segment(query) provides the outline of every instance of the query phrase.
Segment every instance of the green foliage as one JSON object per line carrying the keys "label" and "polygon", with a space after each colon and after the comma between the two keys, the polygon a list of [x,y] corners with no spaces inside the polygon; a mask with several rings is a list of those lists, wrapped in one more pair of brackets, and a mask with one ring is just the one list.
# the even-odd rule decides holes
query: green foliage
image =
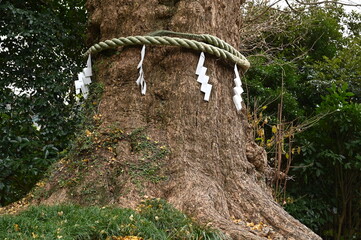
{"label": "green foliage", "polygon": [[[293,121],[295,126],[315,116],[327,115],[311,128],[302,133],[295,134],[293,145],[301,146],[302,155],[293,155],[291,173],[295,180],[287,182],[287,192],[291,201],[286,201],[285,208],[293,215],[325,238],[343,239],[360,238],[360,201],[360,193],[357,187],[361,177],[360,161],[361,117],[360,99],[361,95],[360,77],[361,73],[360,60],[360,23],[361,15],[357,13],[346,14],[341,8],[330,5],[326,7],[314,6],[299,8],[297,12],[283,13],[278,16],[285,25],[283,31],[267,32],[262,36],[270,48],[266,55],[263,48],[252,52],[257,56],[251,59],[253,67],[247,73],[247,88],[249,92],[249,105],[257,110],[263,106],[268,106],[261,112],[268,123],[263,123],[265,131],[270,131],[270,126],[276,125],[277,121],[289,122]],[[283,119],[278,119],[277,113],[282,98]],[[281,149],[288,149],[288,143],[284,143]]]}
{"label": "green foliage", "polygon": [[[76,113],[78,118],[78,124],[76,127],[77,132],[72,135],[74,137],[68,144],[69,153],[67,157],[74,160],[78,157],[83,157],[81,156],[87,153],[90,153],[95,146],[96,141],[95,140],[96,134],[94,135],[90,132],[95,132],[100,123],[101,117],[98,113],[98,104],[100,100],[104,90],[103,84],[97,82],[93,82],[89,87],[90,93],[87,99],[83,101],[82,107],[81,111]],[[111,140],[116,140],[115,138]],[[101,144],[105,144],[104,142]]]}
{"label": "green foliage", "polygon": [[42,175],[47,168],[57,157],[57,152],[63,150],[67,145],[74,132],[74,128],[78,120],[75,112],[79,110],[75,102],[73,91],[74,87],[74,74],[79,70],[78,66],[84,61],[79,56],[84,47],[82,43],[84,33],[85,19],[84,1],[35,1],[5,0],[0,2],[0,70],[0,133],[0,205],[4,205],[18,199],[25,194]]}
{"label": "green foliage", "polygon": [[313,71],[310,77],[313,79],[311,84],[313,89],[319,89],[318,92],[321,92],[323,96],[327,93],[326,89],[330,87],[333,84],[340,86],[343,84],[347,84],[351,92],[355,94],[352,99],[354,101],[361,102],[361,83],[359,80],[361,73],[361,67],[357,63],[361,61],[361,54],[356,54],[361,52],[361,45],[360,39],[350,39],[347,48],[343,48],[338,51],[336,55],[332,58],[324,57],[323,61],[318,61],[310,66],[313,70]]}
{"label": "green foliage", "polygon": [[143,155],[142,160],[156,160],[164,158],[166,155],[170,153],[170,150],[165,146],[161,146],[161,144],[160,143],[156,141],[152,141],[152,139],[143,133],[144,129],[140,128],[142,129],[137,129],[135,130],[129,135],[132,151],[137,152],[139,152]]}
{"label": "green foliage", "polygon": [[286,47],[278,53],[284,59],[288,61],[293,60],[297,57],[303,56],[299,60],[306,62],[311,62],[321,60],[324,56],[332,58],[340,48],[344,40],[342,33],[343,27],[341,23],[341,20],[344,15],[342,8],[335,8],[311,7],[307,9],[296,13],[294,12],[282,16],[282,21],[288,22],[287,26],[284,31],[278,34],[267,36],[266,40],[276,47]]}
{"label": "green foliage", "polygon": [[[309,194],[307,195],[301,196],[297,199],[288,198],[288,200],[285,206],[285,210],[290,213],[297,219],[315,231],[318,232],[323,228],[326,223],[332,222],[332,210],[331,206],[327,203],[319,199],[318,195]],[[292,195],[300,196],[295,193],[291,191]]]}
{"label": "green foliage", "polygon": [[[344,12],[338,8],[328,8],[315,7],[299,12],[280,15],[280,20],[288,24],[283,31],[276,32],[272,34],[265,34],[264,39],[268,44],[270,49],[283,49],[279,51],[270,51],[270,55],[265,54],[265,57],[254,57],[250,59],[253,67],[247,73],[247,83],[249,86],[251,106],[253,105],[253,98],[257,96],[258,103],[265,103],[268,107],[265,113],[271,116],[275,115],[280,98],[280,94],[283,93],[284,113],[287,121],[291,121],[297,118],[303,120],[305,115],[313,114],[315,105],[321,102],[320,95],[326,94],[325,88],[331,86],[331,79],[326,79],[321,86],[318,81],[318,77],[314,76],[319,72],[316,65],[329,66],[324,59],[332,59],[340,54],[347,42],[342,33],[343,27],[340,20],[346,17]],[[344,62],[353,63],[346,56],[340,60]],[[278,96],[278,100],[269,105],[269,103]],[[335,69],[332,71],[339,71]]]}
{"label": "green foliage", "polygon": [[355,39],[359,39],[361,31],[361,15],[359,12],[353,11],[348,15],[348,18],[344,19],[344,23],[346,26],[348,36]]}
{"label": "green foliage", "polygon": [[[361,104],[349,102],[349,98],[355,95],[347,91],[347,84],[338,88],[334,85],[328,89],[329,94],[323,97],[323,100],[317,110],[319,112],[329,112],[328,116],[322,119],[311,129],[304,134],[300,138],[304,145],[302,158],[303,162],[298,171],[293,173],[300,177],[302,188],[297,188],[298,191],[293,193],[295,197],[305,195],[318,199],[320,204],[328,207],[329,215],[325,214],[317,220],[325,226],[319,225],[316,229],[324,230],[333,229],[333,232],[348,238],[358,236],[355,230],[359,228],[358,223],[361,217],[357,214],[361,209],[361,203],[357,200],[360,196],[359,190],[357,186],[361,179]],[[307,212],[311,210],[318,214],[325,212],[320,209],[315,212],[315,206],[313,201],[305,201],[307,202],[296,203],[288,208],[292,214],[298,215],[301,210],[307,217]],[[312,225],[312,222],[308,220],[304,223]],[[333,222],[336,222],[337,228],[332,227]],[[329,216],[334,216],[335,220]]]}
{"label": "green foliage", "polygon": [[227,239],[218,232],[199,225],[191,220],[185,215],[175,209],[163,200],[155,199],[143,201],[136,211],[129,209],[123,209],[108,207],[82,207],[69,205],[59,206],[42,206],[32,207],[25,211],[15,216],[6,215],[0,217],[0,239],[32,239],[36,238],[43,239],[110,239],[114,237],[137,236],[144,239],[212,239]]}
{"label": "green foliage", "polygon": [[300,77],[298,71],[297,65],[280,59],[268,64],[265,59],[251,58],[251,63],[256,66],[249,70],[245,78],[245,82],[247,83],[249,92],[250,99],[249,103],[252,107],[256,104],[267,105],[266,115],[271,116],[277,115],[278,105],[282,96],[284,100],[284,105],[283,105],[287,119],[294,119],[303,115],[303,110],[298,101],[297,92],[299,91]]}

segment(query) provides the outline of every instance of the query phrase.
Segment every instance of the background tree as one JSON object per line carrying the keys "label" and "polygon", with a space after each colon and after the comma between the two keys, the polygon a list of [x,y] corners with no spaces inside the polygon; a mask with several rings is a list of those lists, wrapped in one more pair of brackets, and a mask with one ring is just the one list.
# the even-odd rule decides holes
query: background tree
{"label": "background tree", "polygon": [[[359,53],[359,33],[360,15],[355,12],[347,13],[339,6],[332,3],[324,5],[315,4],[307,5],[292,5],[291,11],[274,8],[269,9],[269,5],[265,4],[258,8],[250,3],[245,16],[252,19],[252,14],[259,16],[257,24],[258,33],[253,33],[254,39],[242,47],[248,49],[253,66],[246,76],[249,90],[249,105],[254,108],[251,116],[256,133],[255,137],[260,144],[268,148],[269,159],[272,166],[277,166],[278,161],[282,161],[282,169],[288,173],[288,177],[294,179],[287,184],[288,195],[284,195],[286,184],[276,189],[274,193],[290,213],[324,237],[325,239],[358,238],[359,209],[357,180],[360,176],[358,155],[359,155],[357,120],[360,94],[359,81],[360,76],[358,63]],[[281,158],[277,159],[274,152],[277,144],[281,145]],[[251,28],[252,22],[245,22],[244,32]],[[315,115],[324,116],[318,123],[313,122]],[[276,140],[276,135],[281,131],[284,138]],[[300,134],[306,128],[311,121],[313,127]],[[282,108],[282,119],[279,118],[280,103]],[[296,148],[303,150],[298,156]],[[277,31],[271,26],[278,26]],[[279,126],[289,126],[283,129]],[[287,164],[292,160],[292,165]]]}
{"label": "background tree", "polygon": [[[342,238],[351,239],[359,236],[360,222],[359,183],[361,177],[360,168],[361,164],[360,151],[360,129],[361,105],[358,103],[352,103],[349,99],[353,94],[347,91],[347,84],[337,89],[335,84],[332,88],[329,88],[330,94],[326,95],[318,108],[318,112],[325,112],[332,113],[322,119],[311,129],[303,134],[299,139],[304,147],[301,166],[308,166],[297,169],[302,172],[296,172],[299,179],[299,183],[293,183],[293,188],[292,193],[295,198],[301,198],[301,202],[307,200],[302,198],[302,196],[310,196],[310,199],[319,201],[316,205],[315,218],[317,214],[321,222],[314,222],[315,226],[322,232],[325,238],[340,239]],[[294,210],[297,215],[302,219],[301,212],[296,207],[291,205],[289,210]],[[310,205],[312,201],[305,204],[310,207],[310,211],[312,211]],[[302,190],[298,185],[302,185]]]}
{"label": "background tree", "polygon": [[0,206],[5,205],[20,198],[30,190],[56,158],[58,153],[68,146],[69,141],[72,137],[78,117],[75,113],[74,96],[74,76],[81,60],[79,55],[83,48],[82,40],[84,35],[85,19],[85,12],[82,1],[9,1],[5,0],[0,2],[0,87],[1,91],[0,99]]}

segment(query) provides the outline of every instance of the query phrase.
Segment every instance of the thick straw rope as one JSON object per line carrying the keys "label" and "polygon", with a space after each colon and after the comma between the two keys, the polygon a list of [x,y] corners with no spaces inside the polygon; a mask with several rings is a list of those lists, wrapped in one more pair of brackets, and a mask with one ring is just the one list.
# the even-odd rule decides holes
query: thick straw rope
{"label": "thick straw rope", "polygon": [[[245,71],[250,67],[250,63],[242,54],[233,47],[224,41],[214,36],[206,34],[197,34],[181,33],[163,30],[154,32],[146,36],[133,36],[116,38],[97,43],[91,47],[86,51],[85,56],[99,52],[106,49],[115,48],[120,46],[139,45],[160,45],[179,46],[208,53],[224,59],[229,60],[238,65]],[[178,37],[164,36],[166,35],[173,35]]]}

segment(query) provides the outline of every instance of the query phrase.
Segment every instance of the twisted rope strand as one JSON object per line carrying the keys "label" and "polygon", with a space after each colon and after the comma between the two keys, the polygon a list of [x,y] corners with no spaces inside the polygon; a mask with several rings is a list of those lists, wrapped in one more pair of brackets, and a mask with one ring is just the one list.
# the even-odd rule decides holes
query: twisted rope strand
{"label": "twisted rope strand", "polygon": [[[86,51],[85,56],[99,52],[106,49],[115,48],[119,46],[140,45],[164,45],[184,47],[190,49],[196,50],[208,53],[224,59],[229,60],[238,65],[245,71],[250,67],[249,61],[239,52],[233,47],[227,43],[220,39],[214,36],[206,34],[201,35],[184,33],[179,33],[168,31],[159,31],[151,34],[147,36],[133,36],[116,38],[95,44]],[[174,35],[181,36],[198,39],[205,42],[202,42],[195,40],[184,38],[164,36],[157,36],[159,35]]]}
{"label": "twisted rope strand", "polygon": [[160,30],[149,34],[149,36],[167,36],[172,35],[180,37],[184,37],[188,38],[197,39],[205,42],[212,45],[230,52],[231,53],[239,57],[239,58],[246,59],[243,55],[232,46],[226,42],[219,38],[215,36],[207,34],[198,34],[184,33],[176,32],[165,30]]}

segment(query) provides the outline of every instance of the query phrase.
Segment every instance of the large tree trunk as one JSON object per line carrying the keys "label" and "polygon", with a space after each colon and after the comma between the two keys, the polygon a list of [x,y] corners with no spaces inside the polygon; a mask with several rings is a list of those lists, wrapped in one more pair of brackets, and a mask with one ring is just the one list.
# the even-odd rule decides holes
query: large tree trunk
{"label": "large tree trunk", "polygon": [[[82,173],[84,180],[72,186],[71,190],[62,187],[53,192],[45,202],[50,203],[56,201],[75,201],[79,203],[89,203],[82,194],[84,190],[95,189],[90,196],[94,204],[115,204],[126,207],[134,207],[137,202],[146,195],[165,199],[178,208],[194,216],[203,223],[209,223],[227,233],[234,239],[262,239],[276,236],[287,239],[320,239],[318,236],[288,214],[274,201],[265,183],[266,161],[265,152],[254,144],[250,138],[250,129],[245,113],[237,113],[232,101],[232,93],[234,73],[232,65],[207,54],[205,64],[213,89],[209,103],[204,101],[195,73],[199,52],[173,47],[148,46],[146,50],[146,55],[143,67],[147,84],[147,94],[141,97],[140,91],[135,82],[138,76],[137,65],[140,59],[140,47],[124,47],[118,54],[100,53],[94,56],[96,74],[94,78],[106,87],[99,106],[101,121],[98,132],[107,132],[109,127],[115,126],[128,133],[140,128],[153,140],[165,144],[172,151],[166,158],[148,161],[159,161],[161,168],[158,173],[166,177],[151,181],[145,177],[132,175],[133,167],[148,160],[135,159],[143,157],[134,153],[134,143],[124,140],[119,140],[111,151],[93,149],[89,167]],[[235,46],[239,45],[239,26],[241,1],[207,0],[188,0],[88,0],[87,5],[90,16],[90,40],[92,44],[101,41],[121,36],[142,35],[161,29],[183,32],[213,34]],[[246,226],[246,222],[263,223],[269,226],[260,231]],[[243,220],[238,223],[231,218]],[[55,173],[61,175],[62,169]]]}

